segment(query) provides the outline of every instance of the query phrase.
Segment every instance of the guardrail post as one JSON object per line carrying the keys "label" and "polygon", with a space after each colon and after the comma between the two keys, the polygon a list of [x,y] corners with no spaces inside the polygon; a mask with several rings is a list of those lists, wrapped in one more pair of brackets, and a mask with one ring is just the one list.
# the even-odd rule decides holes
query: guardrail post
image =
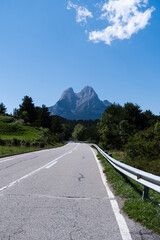
{"label": "guardrail post", "polygon": [[147,199],[149,196],[149,188],[146,186],[144,186],[143,196],[142,197],[143,199]]}

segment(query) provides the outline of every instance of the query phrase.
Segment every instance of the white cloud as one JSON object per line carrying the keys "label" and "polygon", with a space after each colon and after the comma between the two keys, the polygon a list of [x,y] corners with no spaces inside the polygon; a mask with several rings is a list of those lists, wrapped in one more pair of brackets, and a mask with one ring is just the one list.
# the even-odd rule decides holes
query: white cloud
{"label": "white cloud", "polygon": [[154,7],[149,8],[144,11],[143,10],[147,7],[148,1],[149,0],[110,0],[106,3],[104,3],[101,9],[102,13],[100,17],[101,21],[102,20],[108,21],[108,25],[105,29],[96,31],[91,31],[89,34],[89,40],[90,40],[96,43],[102,41],[109,45],[110,45],[113,40],[118,39],[129,39],[132,35],[132,34],[136,33],[140,30],[145,28],[148,23],[152,13],[155,10]]}
{"label": "white cloud", "polygon": [[70,10],[72,8],[74,8],[76,11],[76,22],[82,22],[87,23],[87,17],[92,18],[93,16],[91,12],[85,7],[76,5],[77,4],[73,4],[70,0],[68,3],[67,9]]}

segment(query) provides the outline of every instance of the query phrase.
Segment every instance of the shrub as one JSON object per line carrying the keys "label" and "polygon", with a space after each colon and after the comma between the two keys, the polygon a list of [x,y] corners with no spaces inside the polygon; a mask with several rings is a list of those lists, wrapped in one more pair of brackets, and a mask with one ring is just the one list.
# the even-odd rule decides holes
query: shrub
{"label": "shrub", "polygon": [[20,146],[21,142],[19,139],[15,138],[14,137],[11,141],[11,144],[14,146]]}
{"label": "shrub", "polygon": [[25,145],[26,147],[30,147],[31,144],[29,140],[25,140]]}
{"label": "shrub", "polygon": [[45,145],[45,143],[41,141],[39,146],[41,147],[39,148],[43,148]]}

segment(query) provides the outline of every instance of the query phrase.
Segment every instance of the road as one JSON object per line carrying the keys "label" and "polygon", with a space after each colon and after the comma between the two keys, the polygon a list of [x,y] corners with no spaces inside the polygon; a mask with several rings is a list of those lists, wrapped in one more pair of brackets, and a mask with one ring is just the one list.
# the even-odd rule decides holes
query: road
{"label": "road", "polygon": [[115,197],[110,190],[103,175],[101,167],[96,158],[95,151],[86,144],[70,143],[63,147],[48,150],[44,150],[0,159],[0,239],[7,240],[95,240],[130,240],[151,239],[160,240],[159,236],[152,234],[148,231],[127,218],[127,216],[121,214]]}

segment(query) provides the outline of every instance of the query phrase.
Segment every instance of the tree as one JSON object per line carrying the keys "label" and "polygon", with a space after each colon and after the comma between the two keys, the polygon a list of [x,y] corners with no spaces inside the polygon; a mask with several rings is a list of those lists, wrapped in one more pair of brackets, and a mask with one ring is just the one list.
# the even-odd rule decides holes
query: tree
{"label": "tree", "polygon": [[145,127],[144,124],[144,120],[143,116],[142,111],[138,105],[134,105],[133,103],[126,103],[124,106],[124,120],[127,120],[129,125],[130,133],[131,134],[138,131],[139,130],[140,130]]}
{"label": "tree", "polygon": [[81,124],[77,124],[74,129],[73,133],[72,134],[73,139],[78,141],[82,141],[85,140],[85,130],[86,130],[84,126]]}
{"label": "tree", "polygon": [[129,124],[127,120],[122,120],[119,124],[119,134],[123,145],[124,144],[127,142],[129,135]]}
{"label": "tree", "polygon": [[63,139],[67,141],[68,140],[71,138],[72,134],[72,129],[70,125],[68,124],[63,123],[62,125]]}
{"label": "tree", "polygon": [[18,117],[18,109],[16,108],[14,109],[13,110],[13,115],[14,117]]}
{"label": "tree", "polygon": [[107,108],[101,118],[97,126],[98,128],[98,133],[99,131],[101,145],[106,149],[113,148],[117,149],[121,147],[121,139],[119,133],[119,124],[123,119],[123,108],[118,104],[119,105],[114,104]]}
{"label": "tree", "polygon": [[0,103],[0,114],[5,114],[7,109],[3,103]]}
{"label": "tree", "polygon": [[154,116],[150,110],[146,110],[143,114],[145,121],[145,127],[147,127],[147,128],[153,125],[157,122],[158,118],[159,117]]}
{"label": "tree", "polygon": [[18,116],[24,120],[25,122],[26,124],[27,122],[32,124],[35,121],[36,117],[35,106],[34,106],[32,98],[28,96],[26,96],[21,100],[23,101],[18,111]]}
{"label": "tree", "polygon": [[115,104],[108,107],[102,116],[98,124],[98,131],[100,135],[100,143],[101,141],[103,147],[107,149],[108,148],[118,149],[122,147],[128,140],[128,137],[145,128],[146,126],[146,117],[142,112],[142,111],[138,105],[134,105],[133,103],[126,103],[123,107],[118,104],[118,105]]}
{"label": "tree", "polygon": [[48,128],[52,127],[51,126],[51,119],[50,114],[47,107],[44,105],[42,105],[41,109],[40,107],[36,107],[36,121],[35,125],[39,127]]}
{"label": "tree", "polygon": [[54,116],[52,117],[51,126],[51,131],[55,134],[61,134],[63,131],[62,127],[61,118],[58,116]]}

